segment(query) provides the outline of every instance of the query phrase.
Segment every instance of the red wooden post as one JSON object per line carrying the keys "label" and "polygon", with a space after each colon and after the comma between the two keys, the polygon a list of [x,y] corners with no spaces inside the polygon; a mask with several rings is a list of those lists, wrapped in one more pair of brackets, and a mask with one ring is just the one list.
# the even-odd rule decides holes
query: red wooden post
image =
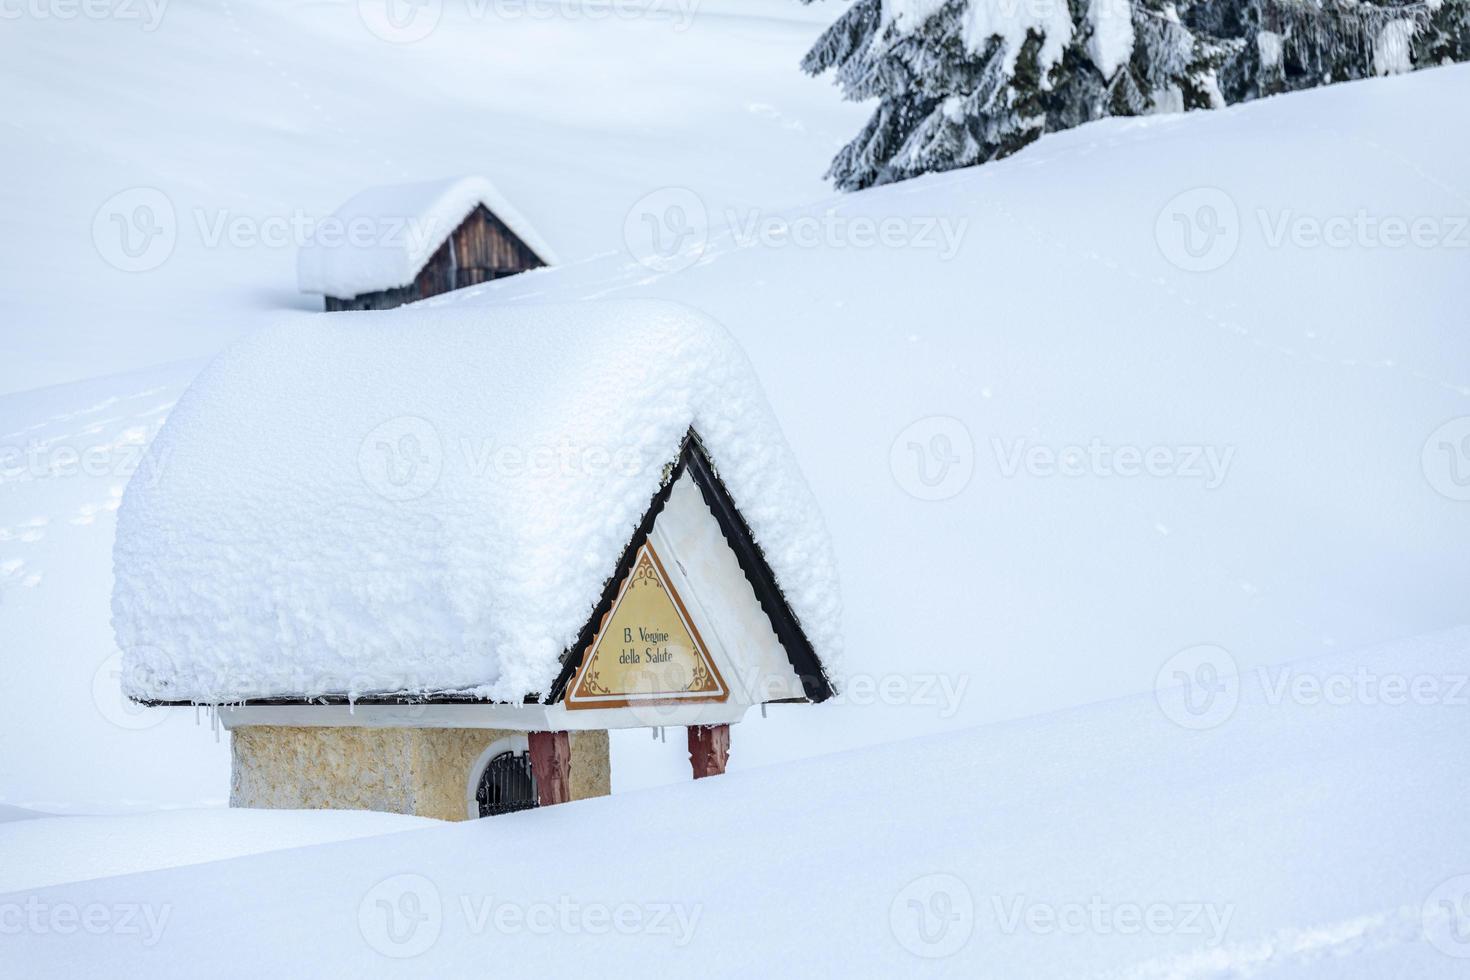
{"label": "red wooden post", "polygon": [[570,773],[571,757],[568,732],[564,731],[549,732],[533,731],[528,733],[529,752],[537,789],[538,805],[546,806],[570,801]]}
{"label": "red wooden post", "polygon": [[730,733],[728,723],[710,726],[691,726],[687,729],[689,753],[693,774],[696,779],[725,773],[730,749]]}

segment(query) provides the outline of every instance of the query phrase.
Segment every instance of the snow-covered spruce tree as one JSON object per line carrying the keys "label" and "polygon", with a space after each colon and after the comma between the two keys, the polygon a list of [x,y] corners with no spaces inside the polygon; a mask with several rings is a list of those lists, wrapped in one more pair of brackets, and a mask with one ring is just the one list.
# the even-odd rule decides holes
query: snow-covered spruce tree
{"label": "snow-covered spruce tree", "polygon": [[1196,39],[1164,0],[891,0],[855,0],[806,55],[802,67],[813,75],[831,69],[848,99],[880,101],[862,132],[835,157],[828,174],[841,189],[857,189],[1007,156],[1045,132],[1069,128],[1103,116],[1139,114],[1161,104],[1173,108],[1204,108],[1219,103],[1213,75],[1229,49]]}
{"label": "snow-covered spruce tree", "polygon": [[1218,36],[1233,36],[1248,41],[1220,72],[1221,92],[1229,104],[1269,95],[1470,59],[1470,4],[1463,0],[1433,0],[1429,2],[1394,0],[1203,0],[1190,8],[1190,23],[1196,30]]}
{"label": "snow-covered spruce tree", "polygon": [[833,160],[828,175],[841,189],[857,189],[1005,157],[1041,135],[1107,116],[1209,108],[1315,85],[1470,59],[1470,0],[991,0],[854,0],[805,57],[802,68],[814,75],[831,70],[849,100],[879,100],[865,127]]}
{"label": "snow-covered spruce tree", "polygon": [[1413,68],[1419,68],[1470,61],[1470,4],[1461,0],[1447,0],[1436,4],[1430,4],[1427,18],[1412,40]]}

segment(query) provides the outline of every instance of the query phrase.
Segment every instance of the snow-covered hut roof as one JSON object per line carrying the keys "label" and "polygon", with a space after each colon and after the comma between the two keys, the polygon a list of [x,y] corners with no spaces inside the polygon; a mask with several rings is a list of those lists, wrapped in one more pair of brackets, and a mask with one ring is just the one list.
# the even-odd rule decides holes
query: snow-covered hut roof
{"label": "snow-covered hut roof", "polygon": [[477,176],[371,187],[349,198],[298,252],[298,283],[300,292],[345,297],[400,287],[410,284],[436,250],[478,205],[484,205],[549,266],[558,263],[555,253],[526,218],[506,200],[491,182]]}
{"label": "snow-covered hut roof", "polygon": [[124,657],[124,689],[137,700],[223,702],[274,697],[445,692],[504,702],[546,692],[693,428],[822,665],[830,670],[839,652],[836,564],[823,520],[745,355],[722,326],[675,304],[640,301],[514,308],[443,307],[296,320],[249,336],[217,357],[180,398],[122,499],[115,549],[114,629]]}

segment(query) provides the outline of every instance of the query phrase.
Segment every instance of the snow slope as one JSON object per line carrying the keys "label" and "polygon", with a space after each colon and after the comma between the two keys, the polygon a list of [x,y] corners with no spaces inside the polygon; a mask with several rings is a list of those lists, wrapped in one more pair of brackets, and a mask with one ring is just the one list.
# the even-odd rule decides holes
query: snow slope
{"label": "snow slope", "polygon": [[483,172],[567,262],[618,248],[627,209],[649,191],[674,183],[729,206],[793,204],[821,195],[826,161],[863,116],[827,83],[802,76],[795,63],[838,5],[805,6],[790,0],[554,0],[404,4],[401,12],[440,11],[435,31],[412,43],[396,43],[382,22],[383,0],[328,0],[311,4],[154,2],[89,5],[103,15],[53,15],[46,4],[19,4],[0,32],[0,85],[11,97],[0,130],[7,179],[0,191],[8,231],[0,241],[6,316],[0,331],[0,392],[28,389],[212,353],[282,309],[321,310],[321,299],[296,292],[297,247],[350,196],[369,187]]}
{"label": "snow slope", "polygon": [[[1470,136],[1426,121],[1456,117],[1470,92],[1470,69],[1455,67],[1273,99],[1214,114],[1112,121],[1047,138],[1007,162],[830,199],[817,175],[863,114],[791,67],[818,28],[811,9],[777,1],[747,7],[707,4],[678,37],[654,20],[516,20],[489,30],[440,31],[416,45],[376,44],[336,7],[171,7],[168,21],[146,37],[103,22],[25,23],[1,37],[0,70],[25,93],[0,136],[21,179],[1,189],[18,233],[0,243],[8,301],[2,388],[211,352],[256,322],[298,311],[291,247],[207,247],[192,226],[161,268],[129,275],[105,266],[88,233],[97,205],[131,181],[163,185],[182,211],[202,202],[256,216],[332,209],[351,188],[396,179],[485,170],[562,249],[569,264],[433,301],[459,307],[598,297],[666,296],[724,322],[750,356],[835,536],[853,684],[839,706],[777,709],[735,732],[733,768],[1046,711],[1147,688],[1178,650],[1214,642],[1242,667],[1435,630],[1465,621],[1470,512],[1459,491],[1454,420],[1470,413],[1470,343],[1461,314],[1467,257],[1451,226],[1470,209],[1461,169]],[[187,713],[137,716],[93,687],[114,649],[107,623],[113,475],[7,482],[0,490],[0,570],[0,636],[0,663],[22,682],[0,690],[0,801],[53,809],[222,800],[228,757]],[[163,387],[138,413],[173,400],[198,361],[6,397],[0,434],[74,431],[62,417]],[[619,788],[688,777],[680,742],[624,736],[614,742]],[[1096,442],[1109,451],[1163,452],[1160,476],[1122,475],[1089,462],[1069,477],[1026,455]],[[1440,246],[1387,246],[1352,228],[1356,216],[1437,222]],[[78,95],[61,51],[88,51],[127,94]],[[1346,247],[1311,244],[1310,228],[1348,221]],[[433,89],[433,112],[418,89],[375,84],[410,68]],[[91,141],[130,148],[128,163],[87,151]],[[228,43],[201,53],[196,40],[219,26]],[[122,420],[94,435],[109,445],[131,423]],[[513,95],[495,81],[541,79]],[[57,278],[83,268],[88,290]]]}
{"label": "snow slope", "polygon": [[[500,971],[548,976],[706,975],[1206,978],[1456,978],[1465,974],[1453,903],[1470,893],[1470,850],[1463,827],[1470,630],[1462,629],[1372,650],[1341,653],[1246,677],[1220,710],[1198,713],[1197,692],[1176,688],[1040,717],[652,790],[432,829],[0,896],[0,911],[35,909],[38,923],[0,942],[0,972],[6,975],[150,977],[195,974],[203,963],[218,976],[471,976],[492,960]],[[52,929],[52,909],[98,907],[96,934]]]}
{"label": "snow slope", "polygon": [[0,892],[12,892],[92,879],[228,859],[244,855],[438,826],[439,822],[428,818],[366,811],[312,811],[210,809],[202,810],[169,810],[130,816],[52,816],[37,814],[32,818],[0,823],[0,850],[7,856],[0,868]]}
{"label": "snow slope", "polygon": [[0,685],[0,801],[56,812],[113,811],[168,805],[223,804],[229,792],[228,741],[217,741],[192,710],[143,711],[123,698],[121,654],[114,643],[110,621],[111,557],[117,509],[126,483],[141,467],[144,449],[201,362],[174,364],[0,397],[0,600],[0,666],[8,682]]}
{"label": "snow slope", "polygon": [[[1470,87],[1470,69],[1459,67],[1373,83],[1345,85],[1214,113],[1108,122],[1055,136],[1006,161],[762,217],[787,232],[744,235],[746,216],[684,251],[686,267],[654,270],[624,258],[585,264],[539,282],[510,280],[431,300],[451,307],[531,301],[556,281],[558,298],[658,295],[695,305],[728,324],[750,353],[832,526],[844,579],[849,663],[872,682],[836,712],[788,712],[737,733],[733,757],[776,758],[1055,708],[1146,687],[1177,651],[1213,642],[1244,667],[1464,623],[1470,517],[1463,486],[1470,467],[1470,336],[1463,328],[1463,283],[1470,264],[1470,194],[1455,163],[1467,150],[1465,132],[1422,123],[1457,111]],[[1388,219],[1427,223],[1437,245],[1390,244]],[[901,245],[861,244],[860,231],[897,221]],[[1365,226],[1340,247],[1327,244],[1345,224]],[[1161,453],[1152,477],[1136,457]],[[1111,454],[1135,453],[1130,476]],[[960,240],[947,257],[944,223]],[[961,697],[934,696],[944,682]],[[1057,462],[1075,446],[1076,466]]]}

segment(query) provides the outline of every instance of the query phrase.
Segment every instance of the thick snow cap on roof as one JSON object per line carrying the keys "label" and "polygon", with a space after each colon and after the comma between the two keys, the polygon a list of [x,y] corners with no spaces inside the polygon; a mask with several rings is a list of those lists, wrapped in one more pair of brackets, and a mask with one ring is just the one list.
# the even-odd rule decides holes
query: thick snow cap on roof
{"label": "thick snow cap on roof", "polygon": [[114,629],[124,657],[124,691],[139,700],[222,702],[258,697],[454,691],[506,702],[548,690],[692,426],[698,432],[722,481],[744,516],[812,646],[830,672],[839,653],[839,606],[834,555],[821,515],[744,353],[720,325],[675,304],[643,301],[534,307],[403,309],[300,319],[256,333],[221,354],[181,397],[123,496],[115,546]]}
{"label": "thick snow cap on roof", "polygon": [[548,265],[558,264],[553,251],[524,217],[485,178],[472,176],[450,179],[374,187],[359,192],[339,207],[332,217],[298,253],[298,283],[301,292],[347,298],[366,293],[409,285],[435,251],[478,205],[483,204]]}

